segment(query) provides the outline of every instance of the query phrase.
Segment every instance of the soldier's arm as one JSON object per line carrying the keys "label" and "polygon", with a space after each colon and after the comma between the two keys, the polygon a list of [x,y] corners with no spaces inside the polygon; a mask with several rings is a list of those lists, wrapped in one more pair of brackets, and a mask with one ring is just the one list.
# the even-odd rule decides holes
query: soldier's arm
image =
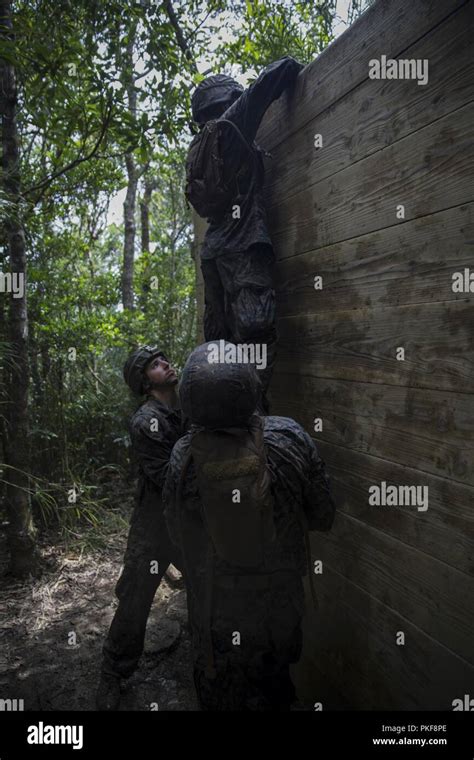
{"label": "soldier's arm", "polygon": [[249,143],[253,142],[263,117],[267,109],[273,101],[279,98],[286,88],[292,85],[297,75],[304,66],[291,57],[287,56],[268,65],[253,84],[247,89],[240,96],[224,113],[221,118],[229,120],[236,124]]}
{"label": "soldier's arm", "polygon": [[131,429],[131,439],[135,454],[145,475],[161,490],[163,489],[172,449],[172,445],[161,430],[160,421],[155,417],[150,417],[143,415],[133,422]]}
{"label": "soldier's arm", "polygon": [[307,446],[308,467],[305,480],[304,491],[304,501],[303,508],[308,521],[309,530],[329,531],[333,523],[335,514],[335,505],[330,492],[330,486],[324,463],[319,455],[316,447],[310,436],[305,432],[305,439]]}

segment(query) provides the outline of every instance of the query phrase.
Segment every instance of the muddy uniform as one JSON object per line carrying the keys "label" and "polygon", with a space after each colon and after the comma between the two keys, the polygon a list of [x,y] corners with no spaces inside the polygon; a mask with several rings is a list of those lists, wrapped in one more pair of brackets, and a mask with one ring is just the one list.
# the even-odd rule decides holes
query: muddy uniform
{"label": "muddy uniform", "polygon": [[[269,105],[291,86],[302,66],[292,58],[286,57],[267,66],[257,79],[219,118],[233,121],[253,149],[253,160],[230,126],[225,134],[226,177],[233,178],[244,164],[239,176],[238,185],[239,191],[230,210],[220,219],[210,220],[201,252],[201,264],[205,287],[204,333],[206,341],[225,339],[235,343],[267,343],[268,368],[260,373],[264,389],[268,388],[274,361],[276,339],[275,320],[275,296],[273,280],[274,255],[268,228],[262,190],[264,175],[262,152],[254,142],[261,121]],[[240,207],[240,217],[232,212],[235,204]]]}
{"label": "muddy uniform", "polygon": [[[185,431],[180,410],[173,410],[155,398],[148,398],[131,419],[130,430],[133,449],[139,464],[139,476],[136,503],[132,516],[123,570],[116,587],[119,604],[112,622],[103,650],[104,657],[102,672],[128,678],[136,668],[143,649],[147,620],[156,590],[170,563],[180,568],[179,552],[170,540],[163,514],[162,492],[173,446]],[[158,561],[158,573],[150,572],[152,561]]]}
{"label": "muddy uniform", "polygon": [[[302,579],[307,567],[302,524],[306,521],[309,530],[330,530],[334,516],[334,508],[323,463],[309,435],[291,418],[271,416],[264,419],[264,442],[272,483],[276,540],[266,547],[264,565],[258,574],[249,574],[222,561],[214,553],[204,520],[192,459],[182,483],[182,496],[178,499],[178,487],[190,444],[190,433],[181,439],[174,448],[164,491],[165,514],[171,538],[182,547],[188,598],[188,610],[193,639],[195,684],[202,710],[287,710],[296,695],[289,674],[289,665],[299,660],[302,641],[301,623],[304,606]],[[211,631],[215,678],[209,678],[209,635]],[[235,633],[240,633],[240,644],[236,644]],[[209,572],[211,556],[212,576]]]}

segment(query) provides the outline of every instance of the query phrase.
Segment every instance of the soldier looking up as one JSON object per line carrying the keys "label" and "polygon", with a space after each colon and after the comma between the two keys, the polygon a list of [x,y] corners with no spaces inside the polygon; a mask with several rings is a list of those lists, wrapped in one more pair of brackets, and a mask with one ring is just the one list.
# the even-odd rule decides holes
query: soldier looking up
{"label": "soldier looking up", "polygon": [[147,621],[156,590],[170,563],[180,567],[179,553],[170,540],[163,514],[162,491],[173,446],[184,433],[184,425],[176,394],[177,374],[164,354],[157,346],[143,346],[131,354],[124,367],[124,379],[135,395],[147,397],[130,420],[130,431],[133,450],[139,466],[139,475],[136,502],[132,516],[123,570],[116,587],[119,603],[103,648],[103,661],[96,701],[98,710],[117,710],[120,702],[120,678],[129,678],[136,668],[143,649]]}

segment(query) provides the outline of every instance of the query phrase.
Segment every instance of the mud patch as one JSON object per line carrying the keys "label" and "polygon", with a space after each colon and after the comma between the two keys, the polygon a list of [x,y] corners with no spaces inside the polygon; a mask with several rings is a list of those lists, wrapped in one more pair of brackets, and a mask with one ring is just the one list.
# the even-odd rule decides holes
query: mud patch
{"label": "mud patch", "polygon": [[[121,569],[126,539],[125,535],[105,549],[80,556],[63,548],[43,546],[42,551],[50,566],[41,578],[19,583],[4,575],[0,579],[0,698],[24,699],[24,710],[94,710],[102,646],[116,607],[114,589]],[[145,650],[138,669],[124,685],[120,710],[135,711],[155,709],[164,710],[197,710],[197,705],[192,678],[191,647],[187,623],[185,591],[171,587],[164,579],[157,592],[148,623]],[[6,557],[5,536],[0,534],[0,556]]]}

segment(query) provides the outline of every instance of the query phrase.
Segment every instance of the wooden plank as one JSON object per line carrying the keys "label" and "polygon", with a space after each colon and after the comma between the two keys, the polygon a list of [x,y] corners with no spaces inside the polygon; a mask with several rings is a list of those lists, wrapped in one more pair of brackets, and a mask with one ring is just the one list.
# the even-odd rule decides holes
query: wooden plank
{"label": "wooden plank", "polygon": [[[473,196],[472,175],[474,167],[474,105],[470,103],[458,110],[336,174],[303,190],[288,198],[284,204],[272,205],[271,198],[267,198],[269,223],[278,257],[301,253],[388,227],[474,200]],[[405,220],[397,220],[396,214],[399,203],[405,206]]]}
{"label": "wooden plank", "polygon": [[[444,563],[377,530],[340,511],[331,531],[326,534],[312,534],[312,560],[323,560],[323,567],[327,566],[396,611],[436,641],[474,665],[474,579]],[[399,508],[385,506],[386,510]]]}
{"label": "wooden plank", "polygon": [[[303,656],[295,670],[295,677],[301,696],[311,704],[323,700],[323,709],[339,709],[345,706],[340,703],[337,692],[341,690],[353,709],[434,710],[452,710],[452,699],[461,697],[472,689],[474,669],[461,658],[424,633],[404,617],[325,565],[322,575],[317,576],[320,611],[315,614],[307,594],[307,615],[305,620]],[[395,643],[398,630],[405,633],[405,644],[400,646]],[[323,673],[323,679],[315,677]]]}
{"label": "wooden plank", "polygon": [[[366,453],[336,444],[327,429],[328,415],[321,404],[337,402],[345,393],[342,383],[314,379],[313,385],[315,400],[308,400],[306,405],[293,402],[300,397],[300,378],[289,380],[287,387],[280,385],[278,375],[272,383],[270,399],[272,413],[294,418],[313,435],[313,419],[320,415],[324,421],[324,430],[316,435],[316,443],[327,467],[337,508],[462,571],[474,575],[474,493],[472,469],[467,478],[467,484],[458,483],[422,470],[419,455],[414,453],[401,464],[391,460],[391,454],[378,439]],[[369,487],[384,480],[390,484],[427,486],[429,490],[429,509],[424,513],[409,509],[385,510],[368,505]],[[432,443],[429,437],[438,426],[444,452],[443,456],[453,457],[443,438],[443,415],[433,410],[433,421],[426,424],[426,450],[431,450]],[[403,394],[403,388],[367,384],[366,395],[382,393],[384,398],[395,399],[398,393]],[[457,440],[458,415],[453,412],[449,426],[453,435],[448,441]],[[423,414],[416,404],[418,412],[411,412],[411,400],[405,407],[408,411],[407,426],[412,414],[417,417],[421,432]],[[401,446],[412,450],[412,435],[407,427],[406,434],[402,437]],[[468,436],[467,428],[472,422],[472,414],[459,424]],[[360,405],[354,399],[354,407],[362,416],[366,410],[361,398]],[[468,410],[472,408],[472,399],[467,395],[462,399]],[[453,399],[447,399],[447,404],[455,403],[457,397],[452,394]],[[441,409],[444,403],[440,397],[439,402]],[[387,401],[388,414],[391,407]],[[363,384],[359,389],[363,395]]]}
{"label": "wooden plank", "polygon": [[376,453],[378,457],[410,467],[415,463],[418,470],[474,486],[474,412],[472,396],[454,393],[377,384],[321,379],[306,375],[298,376],[295,394],[295,375],[279,373],[272,382],[272,398],[285,399],[285,409],[290,417],[297,419],[305,429],[313,431],[315,417],[321,417],[324,429],[316,434],[319,439],[363,453]]}
{"label": "wooden plank", "polygon": [[[472,544],[474,533],[473,486],[454,482],[419,471],[414,460],[412,468],[382,459],[376,455],[363,454],[319,440],[318,444],[332,480],[344,486],[341,499],[337,498],[337,504],[343,510],[411,545],[435,556],[434,536],[428,532],[428,526],[439,532],[438,558],[467,573],[473,573],[474,568],[471,560]],[[427,513],[402,511],[398,514],[382,513],[377,509],[367,510],[367,491],[369,486],[382,480],[396,484],[404,484],[427,485],[429,489],[429,508]],[[457,534],[455,542],[452,547],[440,534],[444,531]],[[364,492],[363,516],[360,507],[360,491]],[[426,532],[419,528],[420,521],[426,528]],[[354,489],[354,500],[350,494],[350,489]]]}
{"label": "wooden plank", "polygon": [[[378,457],[358,453],[318,440],[318,444],[331,479],[331,485],[338,511],[344,512],[377,529],[467,574],[474,575],[474,491],[472,486],[456,483],[429,475],[416,469],[416,460],[413,468],[394,464]],[[368,505],[369,486],[383,482],[398,485],[414,485],[427,486],[429,490],[429,506],[427,512],[419,512],[411,508],[386,509]]]}
{"label": "wooden plank", "polygon": [[[320,181],[455,110],[474,99],[474,69],[472,56],[473,14],[471,5],[465,5],[452,15],[445,24],[439,26],[404,52],[403,58],[429,60],[429,83],[422,87],[412,80],[366,80],[321,114],[312,119],[273,150],[272,159],[268,160],[266,186],[273,203],[284,203],[289,195]],[[314,148],[314,137],[317,133],[323,135],[323,148]]]}
{"label": "wooden plank", "polygon": [[[474,574],[472,555],[472,544],[474,536],[473,486],[454,482],[419,471],[415,460],[411,468],[385,460],[375,455],[362,454],[324,441],[317,441],[336,491],[336,501],[340,509],[392,535],[396,538],[456,567],[466,573]],[[429,509],[425,513],[402,510],[398,513],[370,508],[367,502],[368,487],[383,480],[396,484],[428,485],[429,491]],[[446,531],[451,535],[453,545],[441,534]],[[364,493],[364,504],[361,500],[360,493]]]}
{"label": "wooden plank", "polygon": [[[279,339],[276,372],[289,372],[299,376],[305,374],[323,378],[349,380],[471,393],[474,388],[474,307],[467,299],[465,301],[372,309],[360,309],[313,315],[300,315],[277,320]],[[405,347],[405,361],[396,361],[396,347]]]}
{"label": "wooden plank", "polygon": [[[402,470],[375,457],[368,457],[359,454],[355,456],[341,456],[335,461],[328,459],[328,466],[331,474],[332,490],[339,510],[350,515],[467,574],[474,575],[474,513],[472,508],[474,493],[472,487],[450,483],[445,480],[428,477],[424,474],[406,467]],[[425,485],[429,490],[429,508],[425,514],[412,509],[386,510],[368,505],[368,490],[370,486],[383,480],[394,485]],[[346,468],[356,460],[372,472],[377,471],[377,480],[369,480],[364,472]],[[466,526],[465,533],[458,528],[461,524]],[[373,459],[369,465],[362,459]],[[392,472],[398,469],[395,480]],[[327,456],[328,448],[326,444],[324,450]],[[464,516],[457,515],[464,510]],[[452,507],[453,514],[448,510]]]}
{"label": "wooden plank", "polygon": [[[466,294],[452,292],[452,275],[472,266],[472,246],[474,242],[473,204],[468,204],[410,221],[405,224],[381,230],[347,241],[279,261],[276,268],[277,313],[281,317],[299,313],[315,313],[358,308],[462,300]],[[315,291],[314,279],[317,275],[322,277],[323,288]],[[471,244],[465,245],[463,238]]]}
{"label": "wooden plank", "polygon": [[398,0],[385,0],[376,3],[306,68],[299,77],[293,92],[287,96],[283,96],[269,108],[259,131],[257,140],[270,151],[278,144],[285,141],[289,135],[300,129],[313,117],[325,110],[368,77],[369,61],[384,54],[389,58],[403,57],[402,53],[417,40],[439,24],[458,8],[465,4],[466,0],[418,0],[414,3],[402,3]]}

